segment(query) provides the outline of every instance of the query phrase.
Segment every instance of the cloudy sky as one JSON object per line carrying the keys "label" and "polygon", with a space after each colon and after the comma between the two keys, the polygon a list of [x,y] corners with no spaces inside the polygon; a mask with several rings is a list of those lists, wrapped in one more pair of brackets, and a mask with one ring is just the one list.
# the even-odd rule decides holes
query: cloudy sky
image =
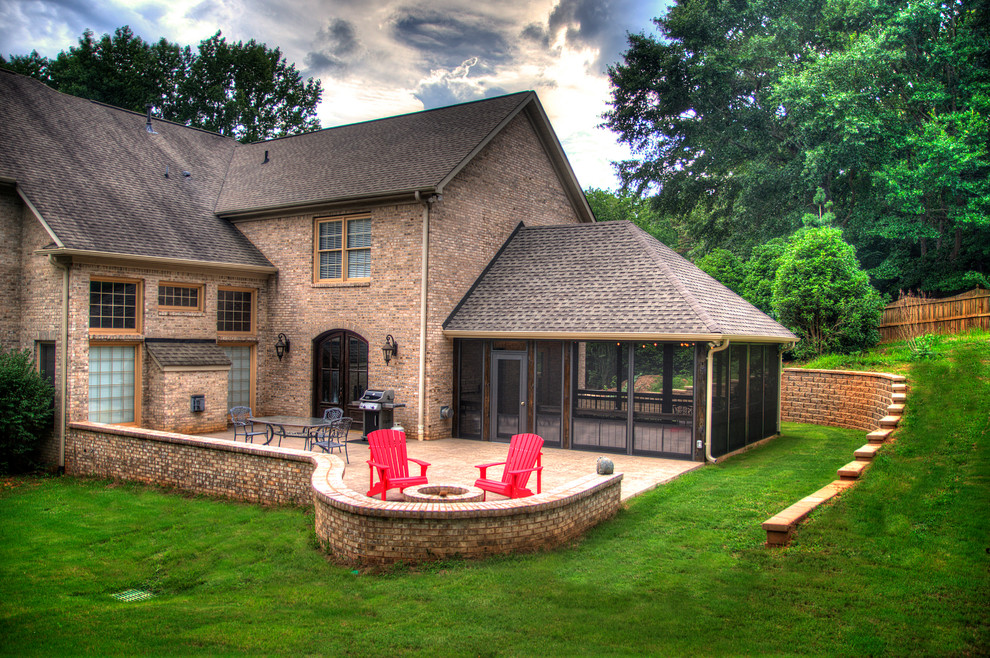
{"label": "cloudy sky", "polygon": [[610,95],[605,66],[620,60],[628,32],[652,31],[651,18],[665,12],[667,0],[0,0],[0,54],[28,54],[33,48],[49,58],[74,45],[86,27],[101,35],[125,24],[148,42],[163,37],[180,44],[194,46],[220,29],[228,41],[255,39],[280,50],[305,76],[322,79],[324,94],[319,114],[324,128],[529,89],[537,91],[583,187],[616,188],[611,161],[629,157],[610,132],[598,127]]}

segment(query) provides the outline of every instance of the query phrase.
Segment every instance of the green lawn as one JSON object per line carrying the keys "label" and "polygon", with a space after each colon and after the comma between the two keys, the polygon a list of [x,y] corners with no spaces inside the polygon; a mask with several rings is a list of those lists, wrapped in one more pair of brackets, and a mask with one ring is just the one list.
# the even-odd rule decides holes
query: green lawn
{"label": "green lawn", "polygon": [[[0,652],[11,655],[48,654],[272,653],[354,655],[851,654],[984,655],[990,646],[990,446],[990,345],[982,340],[946,343],[944,358],[914,365],[908,413],[896,443],[888,446],[860,484],[814,513],[788,549],[765,549],[760,522],[830,481],[864,439],[864,432],[788,424],[782,437],[744,455],[691,473],[640,498],[571,547],[550,553],[358,573],[328,561],[314,543],[312,510],[272,509],[186,497],[135,486],[69,478],[23,478],[3,482],[0,494]],[[119,603],[110,594],[132,588],[153,590],[153,600]]]}

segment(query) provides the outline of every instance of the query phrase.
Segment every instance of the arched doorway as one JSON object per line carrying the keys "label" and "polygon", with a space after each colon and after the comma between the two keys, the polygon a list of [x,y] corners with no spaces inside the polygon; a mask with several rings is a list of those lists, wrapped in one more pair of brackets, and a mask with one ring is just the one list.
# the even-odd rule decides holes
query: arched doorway
{"label": "arched doorway", "polygon": [[313,408],[314,416],[322,416],[326,408],[339,407],[345,410],[345,414],[354,417],[356,427],[360,426],[362,420],[360,414],[349,414],[348,405],[361,397],[366,389],[368,382],[368,342],[358,334],[344,330],[332,330],[319,335],[314,341],[314,359],[315,371],[314,375]]}

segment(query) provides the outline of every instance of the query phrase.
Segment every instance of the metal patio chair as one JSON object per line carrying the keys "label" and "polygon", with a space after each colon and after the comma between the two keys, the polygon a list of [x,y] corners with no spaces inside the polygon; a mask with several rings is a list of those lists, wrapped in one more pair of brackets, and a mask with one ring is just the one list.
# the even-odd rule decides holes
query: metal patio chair
{"label": "metal patio chair", "polygon": [[263,436],[267,438],[268,433],[266,428],[262,430],[255,430],[255,423],[250,420],[252,413],[250,407],[244,406],[235,406],[229,410],[230,418],[234,428],[234,440],[236,441],[238,436],[243,436],[245,442],[254,442],[253,436]]}
{"label": "metal patio chair", "polygon": [[310,448],[320,447],[324,452],[331,453],[335,449],[343,449],[346,463],[349,463],[349,457],[347,453],[347,441],[352,419],[348,417],[342,417],[326,425],[315,428],[315,432],[310,442]]}

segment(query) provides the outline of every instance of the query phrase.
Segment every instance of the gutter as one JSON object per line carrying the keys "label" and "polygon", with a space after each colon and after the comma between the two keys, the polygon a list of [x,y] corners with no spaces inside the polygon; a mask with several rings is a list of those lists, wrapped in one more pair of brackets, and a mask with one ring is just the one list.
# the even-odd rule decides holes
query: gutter
{"label": "gutter", "polygon": [[56,355],[59,365],[59,392],[60,398],[58,428],[59,445],[58,466],[60,474],[65,472],[65,448],[67,409],[67,371],[68,355],[70,351],[69,342],[69,283],[71,262],[60,262],[54,254],[49,254],[48,259],[51,264],[63,272],[62,281],[61,323],[60,330],[62,346],[61,355],[56,350]]}
{"label": "gutter", "polygon": [[731,341],[727,339],[720,344],[714,342],[710,342],[707,357],[706,374],[707,378],[706,385],[706,414],[705,437],[705,450],[706,462],[715,463],[718,461],[711,455],[711,445],[712,423],[713,412],[712,407],[712,394],[713,372],[712,370],[713,354],[723,351],[730,346]]}
{"label": "gutter", "polygon": [[429,244],[429,226],[430,212],[432,204],[442,200],[439,186],[436,193],[424,198],[417,189],[414,195],[415,200],[423,204],[422,235],[421,256],[422,264],[421,268],[419,352],[417,418],[417,440],[424,441],[426,401],[426,368],[427,334]]}

